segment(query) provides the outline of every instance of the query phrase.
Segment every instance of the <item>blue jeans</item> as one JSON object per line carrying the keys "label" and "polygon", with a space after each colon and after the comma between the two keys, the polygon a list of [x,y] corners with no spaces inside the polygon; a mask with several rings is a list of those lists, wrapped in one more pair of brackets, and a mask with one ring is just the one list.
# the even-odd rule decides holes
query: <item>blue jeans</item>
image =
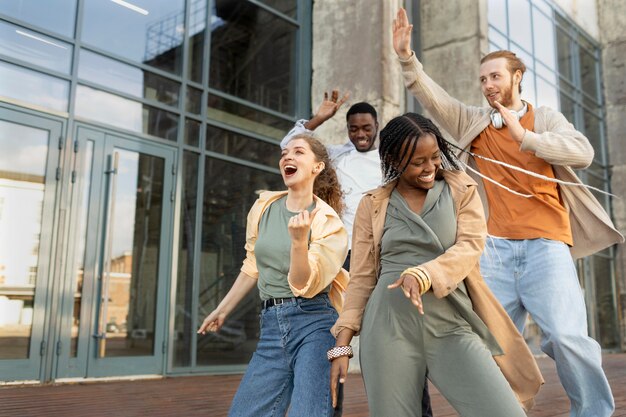
{"label": "blue jeans", "polygon": [[335,340],[330,331],[338,316],[336,310],[332,307],[326,294],[322,294],[310,299],[299,298],[293,301],[263,309],[261,313],[261,333],[259,342],[235,396],[229,413],[229,417],[284,417],[289,407],[289,417],[332,416],[333,412],[330,395],[330,365],[326,356],[326,351],[335,345]]}
{"label": "blue jeans", "polygon": [[585,303],[574,264],[567,245],[561,242],[544,239],[516,240],[488,237],[485,251],[482,256],[480,266],[485,280],[496,297],[502,304],[521,333],[529,312],[543,332],[541,350],[555,360],[558,376],[571,402],[570,417],[609,417],[614,410],[614,400],[607,380],[601,365],[601,350],[599,344],[588,335]]}

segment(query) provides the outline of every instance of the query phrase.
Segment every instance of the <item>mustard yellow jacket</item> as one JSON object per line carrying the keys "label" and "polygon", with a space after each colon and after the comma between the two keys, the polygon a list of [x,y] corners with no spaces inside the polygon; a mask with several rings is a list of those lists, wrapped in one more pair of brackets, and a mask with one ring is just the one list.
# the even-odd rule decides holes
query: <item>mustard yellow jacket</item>
{"label": "mustard yellow jacket", "polygon": [[[442,171],[443,178],[449,185],[454,202],[457,221],[457,232],[455,244],[438,257],[419,266],[426,269],[432,281],[432,290],[437,298],[445,297],[457,288],[459,282],[464,281],[473,305],[474,310],[487,326],[505,353],[494,358],[525,409],[530,409],[534,403],[534,397],[543,383],[543,379],[535,360],[527,345],[503,308],[489,289],[482,277],[479,267],[480,256],[484,248],[487,231],[483,208],[479,196],[476,182],[462,171]],[[345,327],[360,332],[364,309],[377,283],[380,270],[380,247],[389,199],[396,184],[391,183],[367,193],[362,199],[355,216],[350,269],[351,280],[348,288],[344,310],[331,331],[335,336]]]}
{"label": "mustard yellow jacket", "polygon": [[[347,232],[337,213],[324,201],[314,196],[316,207],[320,209],[312,223],[308,255],[308,259],[311,272],[305,287],[298,289],[292,285],[288,275],[288,279],[291,290],[296,297],[312,298],[331,284],[329,297],[332,304],[340,313],[343,306],[343,294],[346,290],[349,279],[348,273],[341,267],[346,257],[348,249],[348,241]],[[264,191],[259,197],[249,212],[247,220],[245,249],[247,253],[241,271],[253,278],[258,279],[259,275],[254,249],[258,234],[258,226],[262,215],[267,208],[275,201],[286,195],[288,191],[280,191],[276,192]]]}

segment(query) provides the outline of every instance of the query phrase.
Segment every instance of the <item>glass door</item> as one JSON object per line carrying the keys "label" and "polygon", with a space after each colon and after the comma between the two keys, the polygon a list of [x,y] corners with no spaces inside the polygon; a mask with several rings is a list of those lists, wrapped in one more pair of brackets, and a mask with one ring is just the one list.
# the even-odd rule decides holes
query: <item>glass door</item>
{"label": "glass door", "polygon": [[0,108],[0,381],[25,380],[39,380],[42,376],[42,365],[48,350],[48,337],[46,330],[49,326],[50,318],[46,311],[48,290],[52,282],[50,262],[53,248],[52,241],[59,156],[59,141],[62,135],[62,122],[7,109]]}
{"label": "glass door", "polygon": [[172,148],[152,143],[125,138],[79,126],[77,135],[79,152],[76,161],[77,182],[72,209],[75,214],[72,251],[73,261],[63,309],[66,324],[61,338],[67,347],[59,360],[57,378],[114,376],[163,373],[164,363],[167,299],[172,233],[172,207],[175,152]]}

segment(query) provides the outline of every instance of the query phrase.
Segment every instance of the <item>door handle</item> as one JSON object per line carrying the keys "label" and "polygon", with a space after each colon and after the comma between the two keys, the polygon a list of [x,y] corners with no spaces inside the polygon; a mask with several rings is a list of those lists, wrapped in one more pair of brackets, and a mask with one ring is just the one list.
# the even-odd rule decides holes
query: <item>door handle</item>
{"label": "door handle", "polygon": [[115,152],[108,158],[109,166],[105,173],[109,177],[108,184],[108,203],[106,211],[104,241],[104,250],[102,272],[100,276],[100,294],[98,318],[97,333],[93,335],[97,340],[97,357],[101,358],[105,356],[106,346],[106,320],[108,308],[112,255],[112,238],[114,223],[115,197],[116,195],[119,160],[119,153]]}

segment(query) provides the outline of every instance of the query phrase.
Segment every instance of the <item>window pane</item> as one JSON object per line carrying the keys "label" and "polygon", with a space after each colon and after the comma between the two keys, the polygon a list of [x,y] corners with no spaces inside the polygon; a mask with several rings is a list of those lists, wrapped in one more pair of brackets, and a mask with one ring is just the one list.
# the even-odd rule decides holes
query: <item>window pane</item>
{"label": "window pane", "polygon": [[539,77],[537,79],[537,106],[546,106],[555,109],[559,109],[559,96],[558,91],[556,86],[545,81]]}
{"label": "window pane", "polygon": [[513,1],[509,1],[508,6],[509,26],[511,39],[517,43],[527,51],[532,53],[532,27],[530,17],[530,3],[526,0],[517,0]]}
{"label": "window pane", "polygon": [[195,120],[186,118],[185,123],[185,144],[198,147],[200,140],[200,135],[201,123]]}
{"label": "window pane", "polygon": [[184,25],[184,0],[135,0],[131,3],[119,0],[93,0],[84,2],[84,10],[82,40],[87,43],[117,55],[173,73],[180,74],[182,66],[182,47],[185,30]]}
{"label": "window pane", "polygon": [[274,168],[278,168],[278,164],[280,157],[280,150],[278,143],[273,144],[209,125],[207,126],[206,143],[207,150],[220,153],[258,163]]}
{"label": "window pane", "polygon": [[174,338],[174,367],[191,366],[192,341],[195,333],[192,308],[194,294],[193,287],[195,239],[198,198],[197,188],[199,159],[197,154],[185,151],[183,163],[182,201],[180,219],[180,232],[178,256],[178,278],[177,282]]}
{"label": "window pane", "polygon": [[503,50],[508,49],[508,43],[507,38],[495,30],[491,27],[490,26],[488,33],[488,37],[490,42],[491,42],[498,46],[493,50]]}
{"label": "window pane", "polygon": [[[245,240],[247,213],[256,199],[258,190],[278,190],[284,188],[280,175],[265,172],[207,157],[204,175],[205,181],[202,220],[201,252],[198,294],[198,320],[200,321],[217,306],[231,287],[239,273],[245,254]],[[256,286],[230,315],[220,332],[198,336],[197,349],[197,365],[246,364],[256,347],[259,331],[260,300]]]}
{"label": "window pane", "polygon": [[527,70],[524,75],[522,81],[522,92],[521,97],[525,100],[532,104],[533,106],[537,106],[537,100],[535,92],[535,76],[533,72],[529,70]]}
{"label": "window pane", "polygon": [[175,141],[177,137],[178,116],[172,113],[102,91],[79,85],[77,89],[76,100],[76,114],[79,116],[126,129],[151,135]]}
{"label": "window pane", "polygon": [[244,105],[223,98],[215,95],[208,95],[208,118],[214,120],[272,138],[280,141],[284,136],[293,126],[294,122],[265,113]]}
{"label": "window pane", "polygon": [[560,74],[564,77],[569,80],[573,80],[572,69],[571,42],[571,38],[561,29],[557,27],[557,41],[558,63],[558,69]]}
{"label": "window pane", "polygon": [[68,107],[69,82],[31,70],[21,67],[2,62],[0,62],[0,96],[6,97],[30,103],[63,112],[67,111]]}
{"label": "window pane", "polygon": [[601,126],[600,128],[601,120],[597,116],[590,112],[584,109],[583,114],[585,127],[584,130],[585,135],[589,140],[595,151],[595,158],[598,162],[603,163],[603,145],[601,139]]}
{"label": "window pane", "polygon": [[0,359],[25,359],[29,357],[33,319],[33,311],[39,263],[39,249],[41,236],[43,205],[46,182],[46,162],[50,137],[48,131],[7,122],[0,121],[0,238],[0,298]]}
{"label": "window pane", "polygon": [[187,88],[186,105],[186,110],[191,113],[200,114],[202,109],[202,92],[203,91],[189,87]]}
{"label": "window pane", "polygon": [[86,50],[81,50],[79,61],[79,78],[102,85],[102,86],[141,98],[151,99],[172,106],[177,106],[180,88],[180,83],[141,69],[103,56]]}
{"label": "window pane", "polygon": [[295,113],[295,65],[296,27],[250,3],[244,2],[218,2],[215,12],[216,16],[224,22],[212,30],[209,85],[216,89],[282,113],[291,115]]}
{"label": "window pane", "polygon": [[190,18],[188,34],[190,40],[188,53],[188,77],[193,81],[200,83],[202,82],[203,62],[203,54],[206,36],[206,16],[207,0],[193,0],[190,5]]}
{"label": "window pane", "polygon": [[536,9],[533,9],[533,21],[534,31],[533,35],[534,39],[534,48],[535,58],[551,69],[556,70],[556,57],[554,31],[554,24],[552,20]]}
{"label": "window pane", "polygon": [[73,47],[69,44],[9,23],[0,21],[0,49],[0,53],[9,57],[17,59],[56,71],[69,74],[70,71]]}
{"label": "window pane", "polygon": [[48,0],[44,1],[32,0],[23,0],[21,1],[4,1],[0,2],[0,12],[25,22],[69,37],[73,37],[74,33],[76,9],[77,0]]}
{"label": "window pane", "polygon": [[598,90],[597,69],[598,63],[593,55],[585,49],[579,47],[580,64],[581,78],[583,91],[595,99],[598,97]]}
{"label": "window pane", "polygon": [[76,251],[75,277],[73,283],[73,292],[74,296],[72,325],[71,330],[70,357],[77,357],[81,314],[82,300],[82,292],[85,273],[85,251],[87,235],[87,227],[89,211],[89,198],[91,191],[91,183],[93,164],[93,153],[94,143],[91,139],[86,142],[86,148],[83,157],[82,166],[79,167],[78,175],[82,184],[81,189],[76,193],[79,195],[78,222],[77,227],[78,245]]}
{"label": "window pane", "polygon": [[499,0],[489,0],[487,8],[488,8],[488,23],[492,25],[505,34],[507,33],[506,4],[506,2]]}
{"label": "window pane", "polygon": [[574,100],[572,99],[562,92],[561,91],[560,98],[560,111],[570,123],[575,124],[576,119],[575,114],[575,108],[576,106]]}
{"label": "window pane", "polygon": [[596,295],[597,319],[600,343],[603,348],[619,348],[619,333],[617,319],[615,296],[613,289],[614,278],[612,273],[611,260],[597,256],[592,257]]}

